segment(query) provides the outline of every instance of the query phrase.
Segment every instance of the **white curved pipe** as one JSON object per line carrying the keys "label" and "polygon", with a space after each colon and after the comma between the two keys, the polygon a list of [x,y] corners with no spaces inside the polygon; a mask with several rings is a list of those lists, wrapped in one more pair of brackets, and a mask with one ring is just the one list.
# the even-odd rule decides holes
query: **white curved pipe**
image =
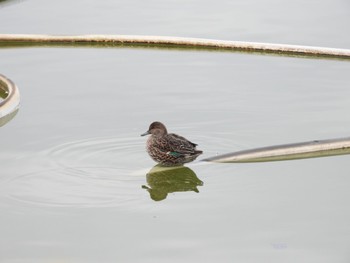
{"label": "white curved pipe", "polygon": [[0,102],[0,126],[2,126],[12,119],[16,114],[19,108],[20,102],[20,96],[19,91],[16,85],[11,80],[4,76],[5,75],[0,74],[0,89],[2,89],[7,95],[4,100]]}
{"label": "white curved pipe", "polygon": [[336,138],[338,139],[318,140],[314,141],[297,143],[280,145],[270,146],[234,152],[207,158],[201,161],[227,163],[261,162],[275,161],[299,159],[320,157],[337,155],[350,154],[350,138]]}

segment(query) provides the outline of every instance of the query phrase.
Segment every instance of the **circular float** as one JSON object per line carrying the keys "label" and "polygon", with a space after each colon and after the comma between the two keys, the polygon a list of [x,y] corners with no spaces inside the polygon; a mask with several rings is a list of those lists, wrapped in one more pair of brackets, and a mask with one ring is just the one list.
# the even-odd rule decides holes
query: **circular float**
{"label": "circular float", "polygon": [[1,73],[0,75],[0,127],[4,125],[14,118],[14,117],[17,113],[19,109],[20,101],[20,94],[18,89],[14,82],[9,79],[3,75]]}

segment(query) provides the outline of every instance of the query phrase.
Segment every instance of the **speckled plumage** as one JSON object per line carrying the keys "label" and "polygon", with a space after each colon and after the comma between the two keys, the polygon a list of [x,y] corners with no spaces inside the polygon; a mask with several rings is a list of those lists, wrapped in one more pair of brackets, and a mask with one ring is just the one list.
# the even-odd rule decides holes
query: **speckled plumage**
{"label": "speckled plumage", "polygon": [[153,160],[164,166],[173,166],[182,165],[185,163],[191,162],[196,159],[199,155],[203,153],[202,151],[196,149],[197,144],[193,143],[189,141],[185,138],[176,134],[168,133],[165,125],[160,122],[153,122],[150,126],[147,132],[146,132],[140,136],[149,135],[152,135],[148,138],[146,148],[148,153]]}

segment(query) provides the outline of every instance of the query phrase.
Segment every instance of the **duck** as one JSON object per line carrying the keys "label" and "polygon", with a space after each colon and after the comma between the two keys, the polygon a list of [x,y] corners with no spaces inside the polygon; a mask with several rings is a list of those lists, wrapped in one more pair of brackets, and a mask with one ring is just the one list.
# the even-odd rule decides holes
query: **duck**
{"label": "duck", "polygon": [[156,121],[151,123],[147,131],[140,136],[150,135],[147,141],[146,145],[146,149],[150,157],[161,166],[180,166],[193,161],[204,152],[196,149],[197,144],[192,142],[181,136],[173,133],[168,133],[166,126],[162,122]]}

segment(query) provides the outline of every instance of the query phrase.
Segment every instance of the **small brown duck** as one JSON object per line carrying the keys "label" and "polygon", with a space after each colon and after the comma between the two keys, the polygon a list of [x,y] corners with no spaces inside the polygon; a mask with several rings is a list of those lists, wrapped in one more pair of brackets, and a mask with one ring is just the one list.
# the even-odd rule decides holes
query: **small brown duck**
{"label": "small brown duck", "polygon": [[157,121],[152,123],[149,127],[148,131],[140,135],[142,136],[151,135],[147,141],[147,145],[146,148],[148,153],[153,160],[164,166],[177,166],[182,165],[186,163],[194,161],[197,157],[203,153],[202,151],[196,149],[197,144],[193,143],[189,141],[185,138],[176,134],[168,133],[166,128],[164,124]]}

